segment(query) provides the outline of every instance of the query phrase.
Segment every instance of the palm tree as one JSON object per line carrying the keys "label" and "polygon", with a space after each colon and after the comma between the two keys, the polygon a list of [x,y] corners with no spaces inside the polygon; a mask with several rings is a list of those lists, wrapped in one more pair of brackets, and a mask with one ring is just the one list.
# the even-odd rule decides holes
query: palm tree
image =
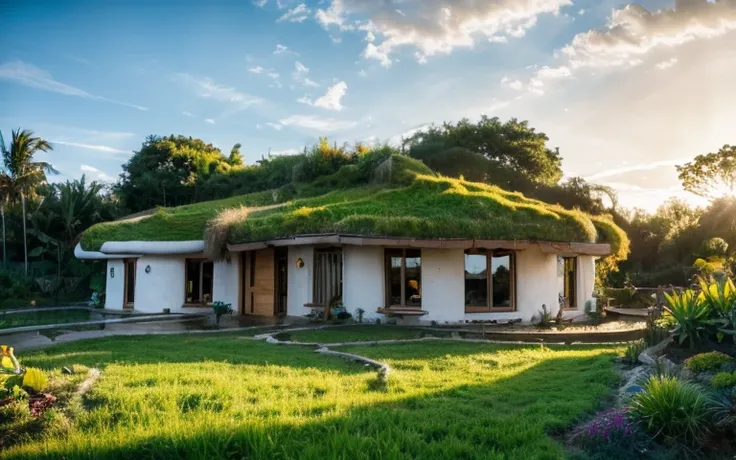
{"label": "palm tree", "polygon": [[0,148],[6,173],[10,180],[10,186],[14,194],[18,194],[21,198],[24,239],[24,263],[26,277],[28,273],[28,259],[26,225],[26,196],[35,193],[35,188],[39,185],[46,182],[46,173],[58,173],[48,162],[36,162],[33,157],[38,151],[47,152],[54,149],[46,140],[35,136],[32,131],[18,129],[13,131],[9,147],[5,145],[4,139],[0,131]]}
{"label": "palm tree", "polygon": [[2,239],[3,261],[3,269],[7,269],[7,258],[6,235],[5,210],[10,201],[11,196],[13,192],[12,189],[12,182],[9,176],[0,170],[0,217],[2,221]]}

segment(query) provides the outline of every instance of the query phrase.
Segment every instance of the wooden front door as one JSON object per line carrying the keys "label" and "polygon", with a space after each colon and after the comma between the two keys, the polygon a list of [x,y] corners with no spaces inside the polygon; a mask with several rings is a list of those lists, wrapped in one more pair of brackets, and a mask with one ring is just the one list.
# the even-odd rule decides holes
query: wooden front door
{"label": "wooden front door", "polygon": [[243,313],[247,315],[264,316],[274,316],[276,309],[276,264],[275,251],[271,248],[246,252],[244,255],[245,267],[243,279],[244,293]]}
{"label": "wooden front door", "polygon": [[133,308],[135,300],[135,289],[136,267],[136,259],[125,259],[124,262],[125,271],[124,276],[125,283],[124,284],[124,308],[129,309]]}

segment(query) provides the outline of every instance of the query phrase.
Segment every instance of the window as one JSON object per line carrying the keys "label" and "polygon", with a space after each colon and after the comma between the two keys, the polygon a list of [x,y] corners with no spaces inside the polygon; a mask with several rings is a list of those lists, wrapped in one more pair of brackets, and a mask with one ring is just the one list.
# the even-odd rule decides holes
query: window
{"label": "window", "polygon": [[392,249],[385,252],[386,267],[386,302],[388,307],[404,307],[421,308],[421,250],[417,249]]}
{"label": "window", "polygon": [[576,294],[577,266],[577,257],[558,257],[558,282],[560,302],[566,309],[577,309]]}
{"label": "window", "polygon": [[186,267],[185,272],[186,277],[185,286],[185,304],[208,304],[212,302],[213,288],[213,262],[202,259],[187,259],[185,263]]}
{"label": "window", "polygon": [[313,304],[328,306],[333,299],[342,297],[343,268],[342,265],[342,249],[317,249],[314,256],[313,299]]}
{"label": "window", "polygon": [[465,253],[465,298],[466,312],[471,313],[494,311],[513,311],[515,307],[515,259],[513,253],[502,251],[475,251]]}

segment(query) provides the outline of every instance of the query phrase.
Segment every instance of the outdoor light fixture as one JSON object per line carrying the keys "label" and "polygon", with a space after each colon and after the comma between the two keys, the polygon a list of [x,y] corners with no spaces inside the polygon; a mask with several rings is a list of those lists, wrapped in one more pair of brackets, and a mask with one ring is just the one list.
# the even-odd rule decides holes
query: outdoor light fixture
{"label": "outdoor light fixture", "polygon": [[296,261],[296,266],[297,268],[301,268],[304,267],[304,262],[302,258],[298,258]]}
{"label": "outdoor light fixture", "polygon": [[110,277],[113,278],[114,278],[115,274],[114,267],[111,267],[110,270]]}
{"label": "outdoor light fixture", "polygon": [[149,265],[147,265],[145,269],[145,273],[147,273],[147,274],[151,272],[151,266]]}

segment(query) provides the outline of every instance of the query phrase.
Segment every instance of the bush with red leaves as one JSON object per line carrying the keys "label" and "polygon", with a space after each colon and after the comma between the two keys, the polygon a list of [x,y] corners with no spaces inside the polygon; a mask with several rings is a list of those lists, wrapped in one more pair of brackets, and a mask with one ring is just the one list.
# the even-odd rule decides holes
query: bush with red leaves
{"label": "bush with red leaves", "polygon": [[37,393],[29,398],[29,408],[30,412],[33,417],[39,417],[43,415],[45,411],[52,407],[55,402],[56,402],[57,398],[51,394],[45,393]]}

